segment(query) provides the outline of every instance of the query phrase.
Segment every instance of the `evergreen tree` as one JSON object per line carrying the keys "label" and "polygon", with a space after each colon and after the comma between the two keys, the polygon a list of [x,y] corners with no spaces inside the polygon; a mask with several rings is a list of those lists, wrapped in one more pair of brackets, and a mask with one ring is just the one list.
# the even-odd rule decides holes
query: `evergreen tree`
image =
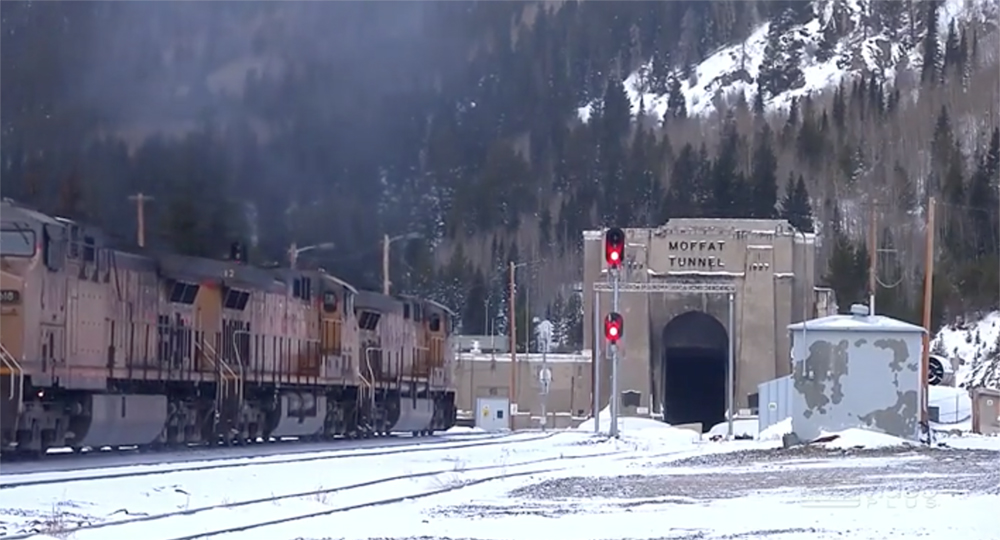
{"label": "evergreen tree", "polygon": [[802,43],[792,30],[795,24],[795,12],[789,7],[779,15],[769,26],[766,44],[757,79],[758,85],[758,92],[767,97],[774,97],[788,90],[800,87],[804,84],[804,75],[801,68],[802,60]]}
{"label": "evergreen tree", "polygon": [[799,175],[796,182],[794,175],[790,172],[782,200],[780,217],[788,221],[796,230],[806,233],[814,233],[814,228],[812,213],[812,207],[803,176]]}
{"label": "evergreen tree", "polygon": [[661,95],[665,94],[669,91],[671,79],[669,53],[656,48],[653,52],[650,62],[649,81],[649,91],[657,95]]}
{"label": "evergreen tree", "polygon": [[464,309],[461,313],[461,330],[463,334],[480,335],[486,335],[488,313],[486,311],[486,303],[488,292],[486,282],[482,271],[477,269],[473,274],[470,287],[464,297]]}
{"label": "evergreen tree", "polygon": [[949,112],[946,106],[942,106],[936,120],[931,146],[931,170],[926,185],[925,201],[928,197],[940,194],[946,174],[953,161],[955,145]]}
{"label": "evergreen tree", "polygon": [[664,118],[683,119],[687,117],[687,112],[686,99],[683,93],[680,80],[675,76],[670,76],[668,84],[669,84],[667,102],[667,107]]}
{"label": "evergreen tree", "polygon": [[923,47],[923,59],[921,71],[921,82],[925,83],[934,82],[938,80],[940,61],[940,50],[938,30],[938,2],[926,2],[924,5],[926,10],[925,15],[925,32]]}
{"label": "evergreen tree", "polygon": [[604,223],[613,223],[628,218],[630,203],[625,185],[625,175],[626,159],[624,142],[631,122],[631,106],[621,81],[614,79],[607,84],[598,130],[599,145],[597,154],[602,195],[598,202],[600,214]]}
{"label": "evergreen tree", "polygon": [[972,257],[978,259],[996,255],[1000,249],[998,245],[998,198],[1000,194],[993,185],[1000,174],[1000,128],[994,128],[987,153],[981,157],[969,184],[967,204],[970,209],[969,215],[972,240]]}
{"label": "evergreen tree", "polygon": [[751,178],[751,217],[763,219],[769,219],[777,217],[777,160],[774,153],[773,144],[773,135],[769,126],[764,123],[756,139],[756,147],[753,154]]}
{"label": "evergreen tree", "polygon": [[574,351],[581,351],[588,345],[583,343],[583,305],[581,295],[575,292],[566,299],[564,317],[566,331],[565,344],[568,349]]}
{"label": "evergreen tree", "polygon": [[661,222],[677,217],[701,217],[701,201],[697,199],[699,192],[703,192],[703,187],[698,185],[701,165],[693,146],[689,143],[684,145],[674,162],[674,166],[670,176],[670,184],[664,204],[664,210],[659,217]]}
{"label": "evergreen tree", "polygon": [[80,175],[78,170],[74,169],[63,180],[60,185],[58,201],[56,210],[59,215],[67,218],[79,220],[86,220],[88,217],[84,207],[84,195]]}
{"label": "evergreen tree", "polygon": [[547,309],[546,318],[553,324],[552,339],[555,349],[551,352],[564,352],[564,348],[566,344],[568,331],[565,309],[566,302],[561,292],[557,292]]}
{"label": "evergreen tree", "polygon": [[833,20],[831,20],[823,27],[820,40],[815,55],[818,62],[826,62],[832,58],[836,49],[837,41],[837,30]]}
{"label": "evergreen tree", "polygon": [[737,198],[742,177],[737,168],[739,156],[739,136],[733,123],[729,122],[723,130],[722,138],[718,152],[711,171],[711,186],[712,200],[711,205],[708,209],[708,216],[717,218],[730,217],[744,217],[747,215],[740,216],[742,208],[746,206],[746,201],[742,201]]}

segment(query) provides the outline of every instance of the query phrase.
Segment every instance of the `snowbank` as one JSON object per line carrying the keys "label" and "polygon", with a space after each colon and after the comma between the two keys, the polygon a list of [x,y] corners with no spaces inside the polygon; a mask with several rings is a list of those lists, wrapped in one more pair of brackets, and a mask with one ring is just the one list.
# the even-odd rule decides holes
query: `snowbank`
{"label": "snowbank", "polygon": [[821,437],[827,437],[836,436],[836,438],[830,441],[816,444],[821,444],[827,448],[845,449],[854,448],[864,448],[868,449],[893,447],[914,446],[915,444],[909,441],[889,435],[859,428],[851,428],[837,432],[831,432],[821,431]]}
{"label": "snowbank", "polygon": [[[619,417],[618,424],[621,439],[637,450],[661,450],[665,448],[677,448],[691,446],[701,441],[701,434],[689,429],[676,428],[657,420],[639,417]],[[609,432],[611,416],[610,408],[606,408],[599,413],[601,433],[605,434]],[[594,419],[590,418],[574,429],[593,433],[595,426]]]}
{"label": "snowbank", "polygon": [[759,432],[756,439],[763,441],[774,441],[781,440],[783,436],[792,432],[792,425],[791,418],[789,417],[781,421],[768,427],[764,430]]}
{"label": "snowbank", "polygon": [[487,433],[484,429],[477,427],[454,426],[443,433],[452,434],[472,434]]}
{"label": "snowbank", "polygon": [[971,434],[962,434],[964,435],[954,436],[945,435],[937,437],[937,443],[948,448],[980,450],[990,450],[1000,452],[1000,436],[991,436]]}
{"label": "snowbank", "polygon": [[[759,421],[756,416],[751,418],[736,418],[733,422],[733,431],[734,437],[747,436],[754,438],[758,437]],[[709,439],[716,436],[724,437],[728,435],[728,421],[714,425],[702,438]]]}

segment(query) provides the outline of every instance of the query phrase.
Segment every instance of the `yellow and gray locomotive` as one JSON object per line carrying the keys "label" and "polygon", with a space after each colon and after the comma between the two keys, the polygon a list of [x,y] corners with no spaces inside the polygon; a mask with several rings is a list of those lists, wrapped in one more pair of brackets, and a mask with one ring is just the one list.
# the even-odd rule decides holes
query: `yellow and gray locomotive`
{"label": "yellow and gray locomotive", "polygon": [[309,439],[408,432],[420,435],[450,428],[455,422],[454,390],[450,375],[452,351],[448,345],[454,314],[439,303],[412,297],[393,297],[357,289],[323,271],[259,268],[246,264],[237,249],[229,260],[213,260],[138,249],[117,250],[101,231],[5,200],[0,211],[0,287],[3,291],[0,336],[0,450],[41,454],[50,447],[93,448],[126,446],[165,447],[204,443],[236,444],[282,437]]}

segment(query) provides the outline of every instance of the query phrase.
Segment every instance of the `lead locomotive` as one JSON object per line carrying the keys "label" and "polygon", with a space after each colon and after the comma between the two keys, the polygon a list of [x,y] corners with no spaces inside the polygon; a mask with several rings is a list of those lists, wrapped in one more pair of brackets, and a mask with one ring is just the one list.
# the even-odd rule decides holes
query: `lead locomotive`
{"label": "lead locomotive", "polygon": [[448,344],[454,314],[445,307],[428,300],[361,291],[323,271],[258,268],[245,263],[245,254],[235,248],[229,260],[212,260],[137,249],[117,250],[100,230],[44,214],[5,199],[0,207],[0,282],[2,293],[0,340],[0,451],[39,454],[52,447],[91,448],[126,446],[154,447],[209,443],[237,444],[280,437],[319,438],[381,435],[393,431],[427,434],[454,426],[455,398],[450,373],[453,352]]}

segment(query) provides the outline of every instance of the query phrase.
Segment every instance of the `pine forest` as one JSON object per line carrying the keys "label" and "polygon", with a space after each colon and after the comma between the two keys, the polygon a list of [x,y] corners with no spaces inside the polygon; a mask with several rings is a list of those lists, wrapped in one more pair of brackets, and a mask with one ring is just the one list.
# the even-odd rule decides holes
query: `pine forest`
{"label": "pine forest", "polygon": [[674,217],[782,218],[820,237],[820,282],[834,289],[841,307],[866,299],[870,258],[877,258],[879,311],[920,324],[929,199],[935,201],[933,326],[1000,307],[1000,21],[997,1],[717,0],[658,2],[4,2],[2,9],[2,194],[50,212],[100,225],[127,242],[135,242],[137,192],[152,197],[146,208],[148,243],[194,255],[223,257],[234,239],[247,243],[254,264],[284,263],[289,246],[331,243],[335,247],[303,254],[300,260],[367,288],[380,287],[382,235],[409,235],[392,245],[392,281],[400,291],[431,296],[460,312],[463,334],[505,333],[507,262],[527,263],[518,273],[518,317],[550,319],[562,350],[582,348],[581,271],[582,231],[606,226],[655,227]]}

